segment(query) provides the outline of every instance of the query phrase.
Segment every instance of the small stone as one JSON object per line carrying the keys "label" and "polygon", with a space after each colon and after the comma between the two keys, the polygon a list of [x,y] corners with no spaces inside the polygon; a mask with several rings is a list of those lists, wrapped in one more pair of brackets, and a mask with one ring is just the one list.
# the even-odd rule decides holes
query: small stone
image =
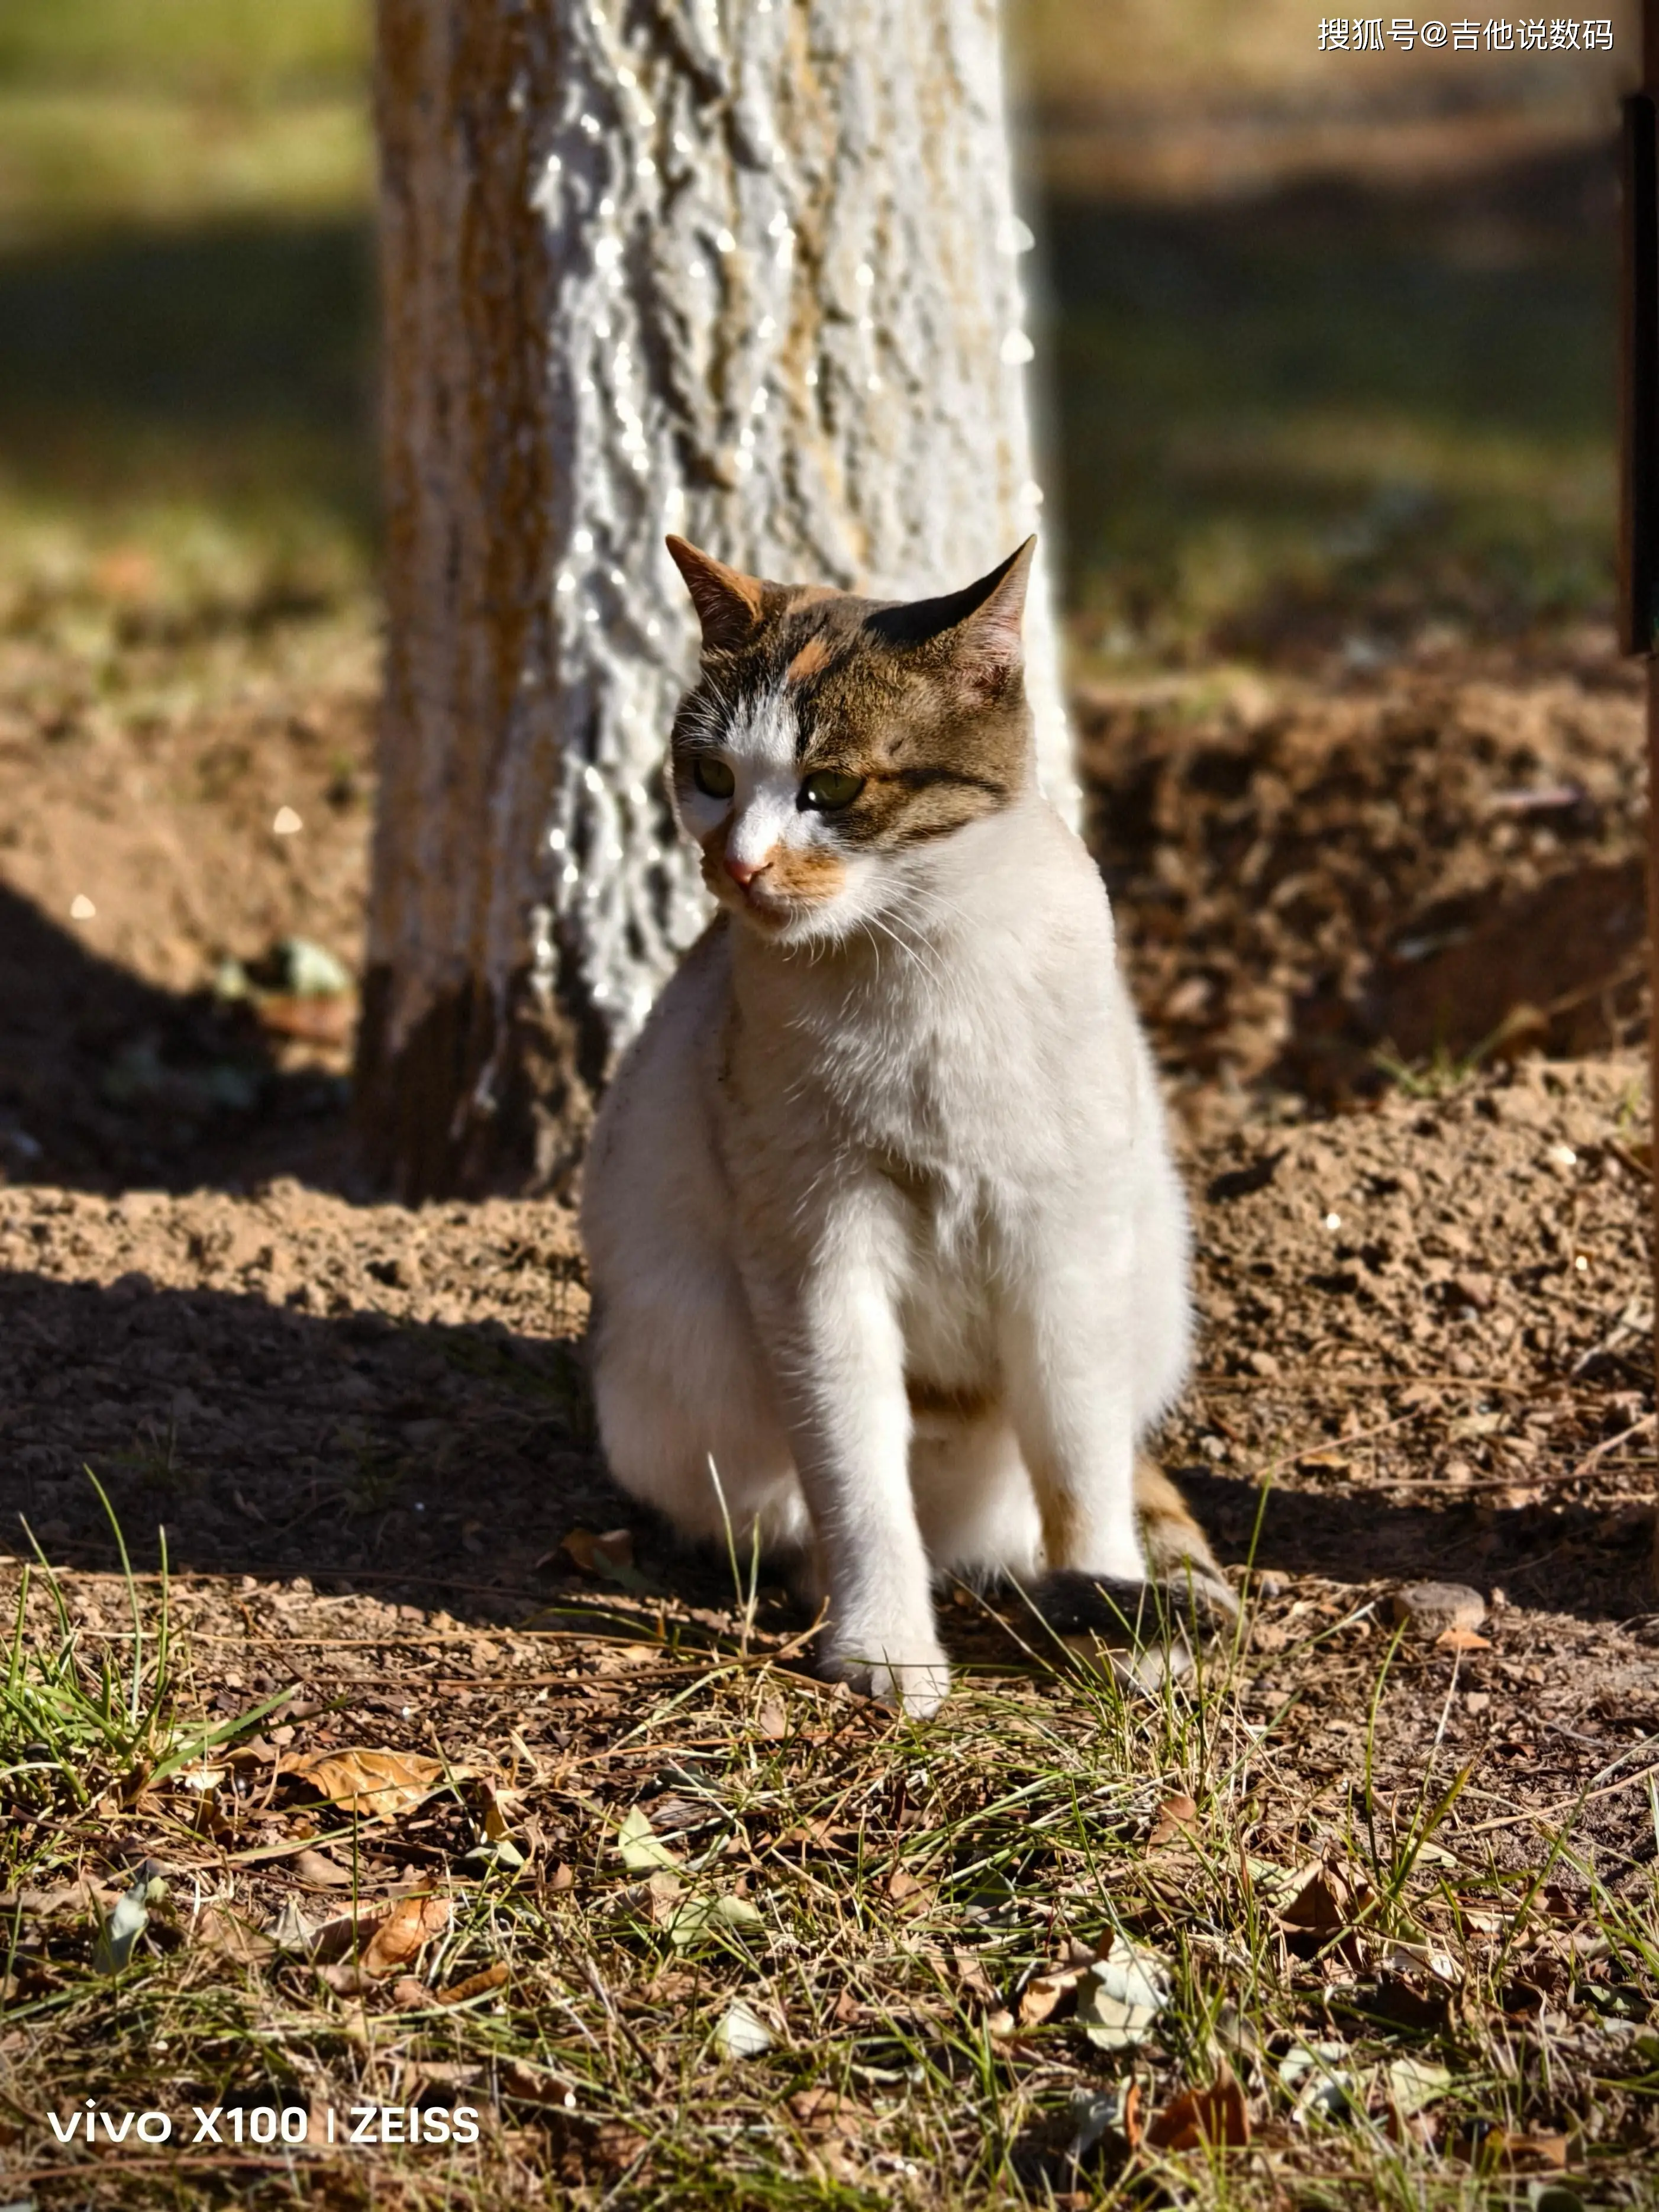
{"label": "small stone", "polygon": [[1246,1364],[1249,1370],[1264,1380],[1276,1378],[1281,1371],[1279,1361],[1274,1354],[1265,1351],[1258,1350],[1247,1354]]}
{"label": "small stone", "polygon": [[1451,1288],[1456,1298],[1463,1304],[1479,1311],[1486,1311],[1492,1305],[1495,1293],[1493,1281],[1490,1275],[1475,1271],[1467,1271],[1454,1275],[1451,1279]]}
{"label": "small stone", "polygon": [[1392,1602],[1395,1620],[1405,1623],[1415,1632],[1431,1637],[1453,1630],[1474,1631],[1486,1619],[1486,1602],[1475,1589],[1462,1584],[1425,1583],[1402,1588],[1395,1593]]}

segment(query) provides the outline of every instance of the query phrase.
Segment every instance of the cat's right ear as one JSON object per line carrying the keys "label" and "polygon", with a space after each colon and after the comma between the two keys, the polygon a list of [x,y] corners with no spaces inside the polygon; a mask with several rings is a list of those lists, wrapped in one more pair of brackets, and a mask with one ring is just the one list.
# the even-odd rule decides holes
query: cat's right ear
{"label": "cat's right ear", "polygon": [[761,580],[735,570],[672,533],[665,539],[667,549],[684,580],[700,621],[704,650],[726,651],[738,648],[748,641],[762,619],[764,587]]}

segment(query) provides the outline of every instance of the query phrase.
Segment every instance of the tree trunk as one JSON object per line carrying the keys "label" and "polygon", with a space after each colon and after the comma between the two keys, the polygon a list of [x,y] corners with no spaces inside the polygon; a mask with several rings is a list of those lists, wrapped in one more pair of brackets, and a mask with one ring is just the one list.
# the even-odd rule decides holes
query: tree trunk
{"label": "tree trunk", "polygon": [[[990,568],[1034,526],[1040,495],[1030,479],[1018,253],[1030,239],[1013,215],[994,0],[379,0],[388,611],[386,694],[358,1086],[369,1164],[406,1198],[493,1188],[558,1188],[579,1161],[598,1085],[706,913],[694,866],[675,842],[659,773],[673,705],[693,665],[694,623],[661,542],[672,529],[750,571],[900,597],[957,586]],[[1047,595],[1037,588],[1027,638],[1045,784],[1066,806],[1074,795]]]}

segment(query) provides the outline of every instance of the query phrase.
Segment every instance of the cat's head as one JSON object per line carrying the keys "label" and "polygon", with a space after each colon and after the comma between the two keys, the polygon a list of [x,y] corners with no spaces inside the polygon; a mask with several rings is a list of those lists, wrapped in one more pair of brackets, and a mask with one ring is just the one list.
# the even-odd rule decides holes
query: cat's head
{"label": "cat's head", "polygon": [[778,585],[738,573],[674,536],[667,546],[685,579],[702,627],[699,678],[680,704],[672,732],[672,783],[677,818],[702,848],[703,879],[720,903],[774,942],[799,943],[848,936],[900,899],[925,871],[928,848],[1014,799],[1034,776],[1031,722],[1024,688],[1020,626],[1035,538],[975,583],[950,596],[909,603],[882,603],[822,588]]}

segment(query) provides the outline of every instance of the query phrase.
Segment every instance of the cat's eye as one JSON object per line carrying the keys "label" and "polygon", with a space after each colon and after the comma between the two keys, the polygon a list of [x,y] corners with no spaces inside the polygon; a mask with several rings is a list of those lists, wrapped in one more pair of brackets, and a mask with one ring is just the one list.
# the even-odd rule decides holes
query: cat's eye
{"label": "cat's eye", "polygon": [[735,787],[733,770],[726,763],[709,756],[699,756],[695,761],[692,771],[692,779],[697,790],[713,799],[726,799],[732,796]]}
{"label": "cat's eye", "polygon": [[823,811],[838,811],[851,804],[863,789],[865,779],[850,772],[833,770],[819,770],[807,776],[801,786],[800,803],[803,807]]}

